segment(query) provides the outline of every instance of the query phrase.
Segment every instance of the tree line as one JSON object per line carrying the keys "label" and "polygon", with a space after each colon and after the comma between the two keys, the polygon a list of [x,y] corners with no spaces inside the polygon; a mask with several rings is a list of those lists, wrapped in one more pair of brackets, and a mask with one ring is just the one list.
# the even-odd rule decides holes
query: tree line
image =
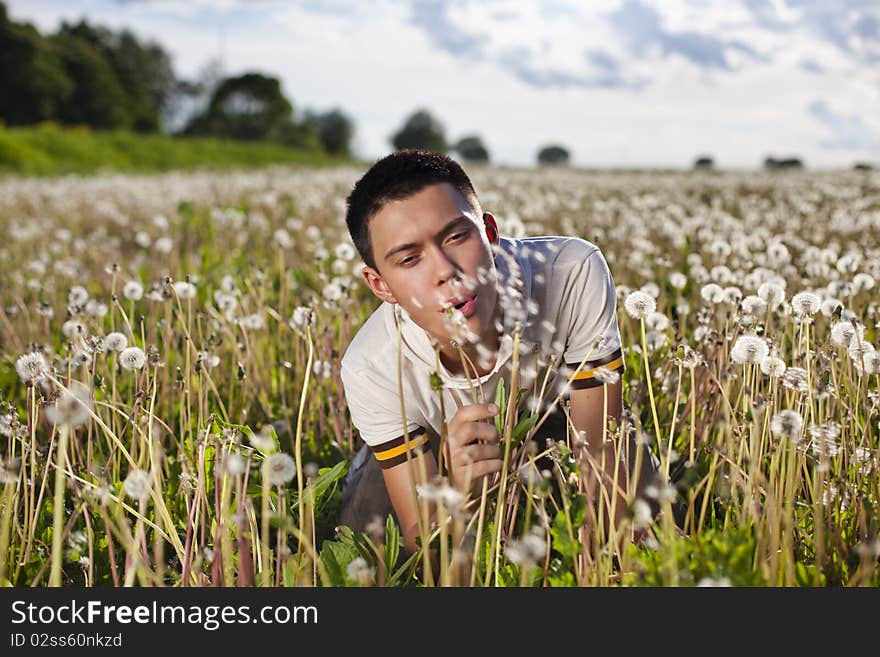
{"label": "tree line", "polygon": [[[158,44],[140,39],[128,29],[114,30],[82,20],[75,23],[63,22],[54,33],[43,35],[30,23],[12,21],[4,3],[0,1],[0,122],[10,126],[26,126],[48,121],[103,130],[121,129],[144,133],[163,133],[273,142],[296,148],[322,150],[333,155],[350,157],[355,126],[351,118],[339,107],[323,112],[308,110],[299,113],[283,92],[279,78],[258,71],[225,77],[210,69],[197,80],[181,79],[174,71],[170,55]],[[472,163],[489,163],[491,153],[480,136],[471,133],[448,141],[443,124],[426,109],[416,109],[388,139],[394,149],[421,148],[454,154]],[[539,164],[568,165],[571,153],[561,145],[549,144],[540,148],[535,157]]]}

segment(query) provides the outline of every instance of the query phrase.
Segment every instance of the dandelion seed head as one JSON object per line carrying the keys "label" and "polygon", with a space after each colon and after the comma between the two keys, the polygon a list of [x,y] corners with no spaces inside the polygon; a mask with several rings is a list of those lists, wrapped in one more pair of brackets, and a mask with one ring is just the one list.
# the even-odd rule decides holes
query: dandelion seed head
{"label": "dandelion seed head", "polygon": [[151,478],[149,473],[145,470],[137,468],[129,472],[123,483],[123,490],[126,495],[135,500],[140,501],[144,501],[149,497],[151,490]]}
{"label": "dandelion seed head", "polygon": [[652,312],[656,311],[656,302],[652,296],[642,291],[634,291],[626,297],[624,304],[626,312],[634,319],[642,319]]}
{"label": "dandelion seed head", "polygon": [[760,360],[760,367],[763,374],[773,377],[780,377],[786,372],[786,366],[784,360],[775,356],[769,355]]}
{"label": "dandelion seed head", "polygon": [[731,351],[731,359],[738,364],[759,364],[769,353],[769,348],[765,340],[757,336],[751,335],[739,336]]}
{"label": "dandelion seed head", "polygon": [[723,289],[717,283],[709,283],[701,287],[701,296],[706,303],[717,304],[723,301],[724,297]]}
{"label": "dandelion seed head", "polygon": [[47,420],[51,423],[56,425],[65,424],[75,428],[90,420],[93,401],[91,390],[87,385],[78,381],[71,381],[66,390],[53,402],[46,405],[44,409]]}
{"label": "dandelion seed head", "polygon": [[785,289],[778,283],[768,281],[760,285],[757,292],[758,296],[765,301],[772,311],[781,305],[785,299]]}
{"label": "dandelion seed head", "polygon": [[146,363],[146,353],[138,347],[132,346],[122,350],[119,356],[119,360],[120,366],[127,370],[142,370]]}
{"label": "dandelion seed head", "polygon": [[264,461],[263,466],[263,475],[266,482],[271,485],[283,485],[290,481],[296,474],[296,462],[290,455],[282,452],[276,452],[267,457]]}
{"label": "dandelion seed head", "polygon": [[357,583],[361,586],[369,586],[373,584],[375,580],[375,569],[369,565],[363,557],[357,557],[350,562],[346,568],[346,573],[349,579]]}
{"label": "dandelion seed head", "polygon": [[47,376],[50,372],[49,365],[42,353],[38,352],[33,352],[23,355],[18,358],[15,365],[16,371],[19,377],[25,384],[32,383],[37,384],[46,380]]}
{"label": "dandelion seed head", "polygon": [[191,282],[185,281],[180,281],[173,283],[173,289],[177,296],[182,300],[193,299],[196,295],[196,287]]}
{"label": "dandelion seed head", "polygon": [[803,418],[797,411],[791,410],[783,410],[777,414],[771,419],[770,426],[771,433],[780,438],[785,438],[796,442],[800,439],[803,426]]}
{"label": "dandelion seed head", "polygon": [[668,279],[671,286],[675,289],[680,290],[687,286],[687,279],[686,275],[680,272],[673,272],[669,274]]}
{"label": "dandelion seed head", "polygon": [[818,312],[821,304],[821,300],[819,296],[811,292],[806,291],[795,294],[792,298],[791,303],[792,309],[795,314],[800,317],[812,316]]}
{"label": "dandelion seed head", "polygon": [[808,378],[807,372],[803,368],[792,366],[787,368],[781,378],[781,382],[784,388],[792,390],[801,393],[806,393],[808,390],[807,382]]}

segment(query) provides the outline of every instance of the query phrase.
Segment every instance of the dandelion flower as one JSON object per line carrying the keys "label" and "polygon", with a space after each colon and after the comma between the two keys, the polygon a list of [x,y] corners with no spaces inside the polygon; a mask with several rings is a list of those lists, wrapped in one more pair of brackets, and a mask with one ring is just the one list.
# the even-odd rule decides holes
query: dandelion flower
{"label": "dandelion flower", "polygon": [[742,299],[740,306],[744,314],[755,316],[759,316],[765,313],[768,305],[766,301],[757,295],[749,295]]}
{"label": "dandelion flower", "polygon": [[807,316],[811,316],[818,312],[821,304],[821,300],[819,296],[811,292],[801,292],[793,296],[791,302],[792,309],[796,315],[800,317]]}
{"label": "dandelion flower", "polygon": [[293,240],[287,230],[280,228],[275,231],[273,235],[274,238],[279,247],[286,250],[292,248],[294,244]]}
{"label": "dandelion flower", "polygon": [[652,312],[646,316],[645,322],[647,329],[655,331],[664,331],[669,327],[670,323],[669,319],[664,313]]}
{"label": "dandelion flower", "polygon": [[783,410],[772,418],[770,424],[770,429],[773,434],[781,438],[785,438],[796,441],[800,439],[801,433],[803,426],[803,418],[797,411],[791,410]]}
{"label": "dandelion flower", "polygon": [[174,291],[181,300],[193,299],[196,295],[196,287],[191,282],[185,281],[178,281],[173,284]]}
{"label": "dandelion flower", "polygon": [[77,427],[88,421],[91,416],[91,410],[93,403],[90,387],[78,381],[72,381],[64,392],[54,402],[45,406],[45,413],[49,422],[56,425],[66,424],[73,428]]}
{"label": "dandelion flower", "polygon": [[123,334],[119,332],[112,332],[105,337],[105,346],[108,351],[122,351],[128,346],[127,337]]}
{"label": "dandelion flower", "polygon": [[775,356],[768,355],[760,361],[760,367],[763,374],[774,377],[780,377],[786,372],[786,366],[783,360]]}
{"label": "dandelion flower", "polygon": [[624,304],[626,312],[634,319],[642,319],[652,312],[656,311],[656,302],[652,296],[642,291],[634,291],[626,297]]}
{"label": "dandelion flower", "polygon": [[864,327],[859,325],[855,326],[850,321],[839,321],[832,326],[831,333],[831,339],[834,344],[840,347],[848,348],[852,342],[854,337],[858,336],[860,341],[864,335]]}
{"label": "dandelion flower", "polygon": [[854,337],[851,341],[848,350],[850,358],[857,362],[875,351],[874,345],[869,342]]}
{"label": "dandelion flower", "polygon": [[17,359],[15,367],[19,377],[25,384],[30,383],[40,383],[45,380],[49,372],[49,365],[44,356],[38,352],[32,352],[21,356]]}
{"label": "dandelion flower", "polygon": [[757,293],[760,298],[764,300],[771,309],[777,308],[785,299],[785,291],[783,287],[777,283],[773,282],[765,282],[759,286]]}
{"label": "dandelion flower", "polygon": [[126,283],[123,288],[123,296],[127,299],[134,301],[140,300],[143,296],[144,292],[144,286],[138,281],[131,280]]}
{"label": "dandelion flower", "polygon": [[145,366],[146,360],[146,356],[143,350],[135,346],[124,349],[120,354],[119,359],[120,364],[124,369],[131,370],[140,370]]}
{"label": "dandelion flower", "polygon": [[139,468],[130,471],[123,483],[123,491],[131,498],[138,501],[144,501],[149,497],[151,488],[150,474],[145,470]]}
{"label": "dandelion flower", "polygon": [[860,273],[855,275],[852,282],[853,284],[854,292],[857,293],[863,290],[869,290],[873,288],[875,284],[874,278],[870,275],[866,273]]}
{"label": "dandelion flower", "polygon": [[85,327],[79,322],[75,320],[67,320],[62,326],[62,333],[68,338],[72,338],[76,336],[85,334]]}
{"label": "dandelion flower", "polygon": [[375,569],[369,566],[363,557],[357,557],[350,562],[346,568],[346,573],[349,579],[357,583],[362,586],[369,586],[373,584],[375,579]]}
{"label": "dandelion flower", "polygon": [[741,364],[759,364],[769,353],[769,348],[765,340],[757,336],[750,335],[746,335],[738,338],[731,351],[731,357],[734,362]]}
{"label": "dandelion flower", "polygon": [[327,300],[332,302],[339,300],[342,296],[342,290],[338,283],[332,282],[324,286],[322,293],[323,297]]}
{"label": "dandelion flower", "polygon": [[83,307],[89,299],[89,293],[84,287],[76,285],[71,288],[68,294],[68,306],[75,307]]}
{"label": "dandelion flower", "polygon": [[355,257],[356,253],[355,247],[347,242],[343,242],[334,247],[334,254],[336,258],[345,261],[351,261]]}
{"label": "dandelion flower", "polygon": [[797,392],[804,393],[808,391],[807,380],[807,372],[802,368],[792,366],[787,368],[781,379],[783,387]]}
{"label": "dandelion flower", "polygon": [[668,279],[671,286],[676,289],[679,290],[683,289],[687,284],[687,279],[686,275],[680,272],[673,272],[669,274]]}
{"label": "dandelion flower", "polygon": [[271,485],[283,485],[290,481],[296,474],[296,464],[294,459],[288,454],[281,452],[271,454],[263,463],[263,474],[265,481]]}
{"label": "dandelion flower", "polygon": [[724,298],[723,290],[717,283],[708,283],[701,288],[701,296],[707,303],[716,304],[720,303]]}

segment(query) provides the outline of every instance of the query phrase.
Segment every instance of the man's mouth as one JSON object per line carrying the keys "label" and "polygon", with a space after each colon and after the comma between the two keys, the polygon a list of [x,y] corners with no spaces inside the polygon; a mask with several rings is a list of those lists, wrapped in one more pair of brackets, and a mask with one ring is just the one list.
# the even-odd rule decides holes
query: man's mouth
{"label": "man's mouth", "polygon": [[450,306],[455,309],[458,310],[467,317],[472,313],[475,306],[476,295],[467,295],[469,296],[458,297],[448,300],[440,312],[445,312],[447,307]]}

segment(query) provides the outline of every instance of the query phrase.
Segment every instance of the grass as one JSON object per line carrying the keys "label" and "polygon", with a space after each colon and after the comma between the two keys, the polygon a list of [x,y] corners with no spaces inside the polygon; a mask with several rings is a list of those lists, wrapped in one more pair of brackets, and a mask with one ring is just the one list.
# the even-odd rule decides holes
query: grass
{"label": "grass", "polygon": [[[880,273],[880,234],[868,219],[880,209],[880,179],[845,172],[768,177],[757,174],[669,175],[481,170],[474,180],[498,216],[502,235],[574,234],[599,243],[615,277],[625,362],[623,422],[606,433],[620,449],[631,434],[670,477],[639,500],[630,488],[625,515],[616,525],[602,522],[605,498],[589,499],[583,475],[598,466],[570,427],[538,453],[527,446],[555,392],[544,394],[539,414],[530,400],[548,372],[540,367],[530,384],[523,365],[494,394],[507,469],[472,499],[461,499],[442,478],[419,491],[419,500],[435,502],[448,522],[421,526],[422,543],[437,553],[436,577],[425,551],[404,555],[400,531],[390,518],[362,534],[337,526],[341,484],[358,444],[339,375],[339,358],[378,302],[359,280],[339,204],[360,170],[327,168],[0,182],[0,226],[8,237],[0,249],[0,264],[8,274],[0,292],[0,581],[17,586],[213,585],[310,586],[877,586],[880,582],[880,473],[878,467],[880,380],[874,289]],[[28,353],[40,353],[48,364],[40,381],[25,383],[15,366]],[[106,348],[115,331],[135,353]],[[638,529],[648,537],[637,545],[628,540]],[[657,517],[646,513],[647,501],[663,510]],[[535,466],[543,455],[552,463],[544,472]],[[77,390],[86,407],[66,395]]]}
{"label": "grass", "polygon": [[103,171],[128,172],[158,172],[193,169],[219,170],[233,168],[248,168],[275,164],[320,165],[341,164],[345,159],[330,156],[322,152],[292,149],[278,144],[247,142],[209,138],[174,137],[156,134],[141,134],[124,131],[94,131],[87,128],[61,127],[51,122],[35,127],[14,128],[0,127],[0,174],[51,176],[67,174],[91,174]]}

